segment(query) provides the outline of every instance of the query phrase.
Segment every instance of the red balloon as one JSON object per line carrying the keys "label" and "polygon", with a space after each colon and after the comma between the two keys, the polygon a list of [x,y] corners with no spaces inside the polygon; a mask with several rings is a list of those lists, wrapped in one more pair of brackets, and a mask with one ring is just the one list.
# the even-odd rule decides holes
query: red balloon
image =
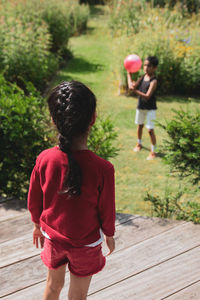
{"label": "red balloon", "polygon": [[124,62],[124,66],[127,71],[131,73],[134,73],[139,71],[142,65],[142,62],[139,56],[135,54],[130,54],[132,55],[128,55],[125,59]]}

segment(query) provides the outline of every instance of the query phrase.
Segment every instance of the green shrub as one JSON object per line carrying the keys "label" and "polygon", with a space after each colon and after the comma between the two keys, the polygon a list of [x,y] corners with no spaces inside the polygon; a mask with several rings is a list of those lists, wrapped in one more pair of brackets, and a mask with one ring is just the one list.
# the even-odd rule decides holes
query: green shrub
{"label": "green shrub", "polygon": [[79,0],[79,3],[82,4],[96,5],[101,4],[101,5],[104,4],[105,0]]}
{"label": "green shrub", "polygon": [[74,34],[83,31],[86,27],[87,21],[89,17],[89,10],[88,6],[81,6],[76,2],[71,0],[67,1],[57,0],[46,0],[42,1],[36,0],[28,1],[22,0],[16,1],[12,0],[8,2],[0,1],[0,70],[3,71],[8,80],[17,82],[23,86],[21,80],[30,81],[40,90],[45,90],[46,84],[58,68],[59,63],[63,61],[67,57],[69,52],[67,48],[69,37]]}
{"label": "green shrub", "polygon": [[46,24],[42,23],[42,25],[28,23],[24,24],[19,19],[9,18],[0,29],[0,35],[3,36],[1,58],[1,65],[5,75],[8,80],[17,82],[20,84],[22,78],[26,81],[31,81],[37,88],[42,89],[47,81],[52,75],[58,67],[58,61],[49,51],[51,38],[48,32]]}
{"label": "green shrub", "polygon": [[116,0],[112,2],[111,14],[110,17],[109,25],[114,35],[115,34],[120,35],[124,33],[127,35],[129,35],[137,33],[140,31],[140,24],[141,14],[143,14],[145,10],[144,0],[139,2],[135,0],[119,1]]}
{"label": "green shrub", "polygon": [[47,116],[43,100],[39,94],[31,84],[26,85],[27,97],[24,93],[17,85],[8,83],[1,74],[0,79],[0,149],[0,192],[1,196],[12,196],[21,199],[25,199],[28,187],[30,175],[37,155],[44,149],[51,145],[51,134],[47,126],[49,117]]}
{"label": "green shrub", "polygon": [[184,202],[180,201],[183,194],[182,190],[175,195],[167,193],[167,194],[162,197],[148,193],[146,195],[143,200],[151,204],[152,210],[152,215],[157,217],[166,218],[174,218],[178,220],[182,220],[191,221],[195,223],[200,223],[200,203],[192,201],[188,201]]}
{"label": "green shrub", "polygon": [[166,131],[167,135],[167,139],[164,140],[164,145],[162,150],[165,154],[164,159],[165,162],[170,165],[172,171],[177,172],[182,177],[189,177],[193,183],[198,183],[200,180],[200,165],[199,161],[200,155],[200,112],[198,111],[192,113],[181,110],[180,111],[174,110],[175,114],[172,120],[171,120],[165,124],[157,124]]}
{"label": "green shrub", "polygon": [[174,6],[178,4],[182,13],[182,14],[189,13],[196,13],[199,11],[200,7],[200,5],[199,0],[181,0],[177,1],[171,0],[147,0],[147,2],[150,2],[154,5],[152,6],[157,6],[164,7],[165,5],[169,7],[169,8],[173,8]]}
{"label": "green shrub", "polygon": [[176,215],[177,216],[179,216],[180,211],[182,211],[181,207],[179,204],[180,199],[183,194],[183,192],[180,192],[176,195],[174,195],[167,193],[162,197],[153,195],[148,192],[144,198],[144,201],[149,202],[151,203],[153,211],[153,216],[164,218],[171,218]]}
{"label": "green shrub", "polygon": [[70,24],[66,15],[64,11],[57,5],[55,1],[52,4],[50,1],[50,5],[46,6],[43,12],[42,13],[42,18],[46,23],[48,27],[48,30],[51,35],[52,40],[51,51],[54,52],[59,52],[59,50],[61,50],[66,47],[69,39],[71,28],[70,29]]}
{"label": "green shrub", "polygon": [[69,10],[69,20],[71,31],[71,35],[79,35],[86,30],[87,26],[88,19],[90,14],[89,6],[85,5],[80,6],[78,5],[72,5],[70,9]]}
{"label": "green shrub", "polygon": [[96,123],[94,125],[91,130],[88,142],[88,148],[92,151],[94,152],[101,157],[107,160],[114,157],[118,154],[119,149],[112,143],[116,141],[118,135],[117,134],[111,121],[108,117],[104,119],[97,119]]}

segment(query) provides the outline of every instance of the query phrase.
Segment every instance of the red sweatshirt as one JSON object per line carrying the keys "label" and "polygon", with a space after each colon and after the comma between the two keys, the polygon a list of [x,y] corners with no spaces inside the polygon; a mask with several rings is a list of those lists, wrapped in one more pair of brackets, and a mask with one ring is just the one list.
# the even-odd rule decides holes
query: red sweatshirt
{"label": "red sweatshirt", "polygon": [[99,228],[101,228],[104,234],[108,236],[113,236],[115,229],[115,208],[114,185],[114,168],[111,163],[101,158],[89,150],[73,151],[74,157],[81,167],[82,173],[82,180],[81,195],[76,197],[70,198],[65,194],[58,194],[62,189],[64,177],[67,171],[68,165],[68,160],[67,155],[56,146],[40,153],[36,161],[36,164],[32,172],[28,196],[28,208],[31,214],[32,221],[40,225],[43,231],[47,233],[52,240],[57,240],[61,242],[66,242],[74,246],[81,246],[95,242],[100,238]]}

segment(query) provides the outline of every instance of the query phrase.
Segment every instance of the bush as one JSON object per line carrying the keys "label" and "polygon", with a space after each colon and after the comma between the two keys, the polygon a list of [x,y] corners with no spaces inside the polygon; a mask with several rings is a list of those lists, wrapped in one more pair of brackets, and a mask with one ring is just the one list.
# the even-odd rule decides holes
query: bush
{"label": "bush", "polygon": [[0,2],[0,70],[3,71],[7,79],[11,81],[16,81],[21,85],[21,78],[26,81],[30,81],[39,89],[44,91],[46,84],[58,68],[59,62],[62,62],[62,57],[66,57],[68,53],[67,48],[68,41],[70,36],[76,33],[81,32],[85,29],[89,15],[89,10],[88,6],[81,6],[77,3],[71,0],[67,1],[57,0],[46,0],[42,1],[36,0],[31,1],[19,0],[18,2],[14,1],[4,2]]}
{"label": "bush", "polygon": [[182,190],[175,195],[167,193],[164,197],[162,197],[148,193],[146,195],[143,201],[150,202],[152,209],[152,215],[157,217],[166,218],[174,218],[178,220],[182,220],[191,221],[195,223],[200,223],[200,203],[192,201],[183,202],[182,203],[181,198],[183,194]]}
{"label": "bush", "polygon": [[[199,0],[181,0],[177,1],[171,0],[153,0],[153,3],[154,6],[158,6],[162,7],[167,6],[170,8],[172,8],[176,5],[179,4],[181,12],[184,14],[187,13],[197,13],[199,11],[200,7],[200,5]],[[152,1],[152,0],[147,0],[147,2],[148,2]]]}
{"label": "bush", "polygon": [[50,5],[46,6],[41,16],[43,20],[44,20],[48,27],[48,30],[51,35],[52,41],[51,49],[49,49],[53,52],[57,52],[62,51],[62,49],[66,47],[69,39],[71,28],[70,29],[70,24],[64,11],[63,12],[55,2],[53,3],[50,2]]}
{"label": "bush", "polygon": [[182,177],[189,177],[193,183],[198,183],[200,180],[200,166],[199,162],[200,152],[200,113],[199,111],[193,112],[195,113],[185,112],[182,110],[178,111],[174,110],[175,116],[166,125],[158,123],[158,125],[164,129],[168,133],[168,138],[164,140],[163,152],[165,153],[164,161],[171,166],[172,171],[177,172]]}
{"label": "bush", "polygon": [[119,35],[124,33],[127,35],[129,35],[137,33],[140,31],[140,23],[141,15],[142,13],[143,15],[145,6],[144,5],[144,1],[139,2],[135,0],[122,1],[118,1],[116,0],[112,2],[110,19],[109,24],[110,27],[113,33]]}
{"label": "bush", "polygon": [[0,29],[0,35],[3,37],[1,53],[1,65],[4,70],[4,74],[9,81],[21,83],[21,78],[27,81],[31,81],[37,88],[42,89],[45,85],[47,81],[52,75],[58,67],[58,62],[55,56],[52,55],[49,51],[51,42],[51,38],[48,32],[46,24],[42,23],[42,25],[28,23],[24,24],[19,19],[9,18]]}
{"label": "bush", "polygon": [[171,194],[167,193],[162,197],[153,195],[148,192],[144,198],[144,201],[149,202],[151,203],[153,210],[153,216],[164,218],[170,218],[174,216],[174,215],[179,216],[180,211],[182,211],[181,208],[181,206],[179,204],[180,199],[183,194],[183,192],[180,192],[176,195],[175,196]]}
{"label": "bush", "polygon": [[32,85],[28,84],[26,88],[28,96],[25,95],[23,90],[22,90],[15,84],[11,84],[7,82],[1,74],[0,79],[0,149],[0,194],[3,196],[12,196],[21,199],[25,198],[28,188],[30,175],[35,162],[36,157],[39,152],[51,145],[51,134],[48,128],[48,118],[45,110],[45,106],[41,97]]}
{"label": "bush", "polygon": [[79,35],[86,30],[87,26],[87,24],[90,13],[89,7],[86,5],[81,6],[75,5],[73,5],[69,11],[69,20],[71,31],[71,35]]}
{"label": "bush", "polygon": [[107,119],[98,119],[92,128],[92,129],[90,133],[88,144],[88,148],[92,151],[94,152],[101,157],[107,160],[116,156],[117,156],[119,149],[115,147],[112,143],[116,141],[118,135],[117,134],[111,121],[109,118],[105,118]]}

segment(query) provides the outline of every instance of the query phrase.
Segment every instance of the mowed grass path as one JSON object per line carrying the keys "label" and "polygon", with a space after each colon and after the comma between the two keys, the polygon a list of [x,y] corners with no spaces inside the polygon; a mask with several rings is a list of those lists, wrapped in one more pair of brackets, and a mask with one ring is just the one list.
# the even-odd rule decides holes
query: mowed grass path
{"label": "mowed grass path", "polygon": [[[109,32],[107,25],[108,14],[98,14],[90,20],[87,33],[79,37],[73,37],[70,41],[70,47],[75,57],[58,73],[53,85],[61,81],[74,79],[82,82],[89,86],[96,95],[98,100],[98,115],[110,115],[118,134],[118,146],[120,149],[119,155],[110,161],[115,165],[116,177],[116,199],[117,211],[120,212],[144,215],[150,215],[150,205],[142,200],[147,191],[157,195],[163,196],[166,190],[173,191],[177,191],[179,187],[179,183],[177,179],[169,176],[169,167],[164,165],[160,157],[152,161],[146,161],[150,148],[150,143],[148,133],[145,127],[144,131],[143,142],[145,148],[139,153],[134,153],[132,149],[135,145],[136,141],[136,126],[134,122],[137,99],[132,97],[118,96],[118,81],[114,72],[115,68],[115,64],[113,52],[113,47],[114,41]],[[161,122],[172,118],[172,108],[187,108],[192,110],[199,106],[194,100],[172,98],[166,98],[158,99],[157,121]],[[165,133],[157,127],[156,130],[158,148],[162,143]],[[196,198],[196,194],[185,195],[186,199]]]}

